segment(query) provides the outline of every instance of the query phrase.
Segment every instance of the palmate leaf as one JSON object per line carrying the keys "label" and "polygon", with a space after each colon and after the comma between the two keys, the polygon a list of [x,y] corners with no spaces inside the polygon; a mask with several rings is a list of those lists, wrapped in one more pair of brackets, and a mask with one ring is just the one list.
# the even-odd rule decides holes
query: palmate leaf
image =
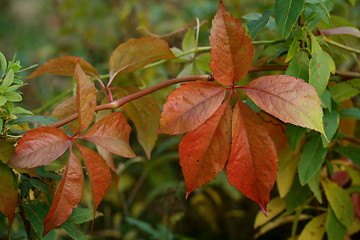
{"label": "palmate leaf", "polygon": [[266,214],[266,205],[270,199],[270,193],[276,180],[277,166],[278,159],[275,146],[265,127],[255,112],[242,102],[238,101],[235,107],[232,118],[232,142],[231,151],[228,163],[226,167],[226,173],[230,184],[240,191],[246,196],[259,204],[263,212]]}
{"label": "palmate leaf", "polygon": [[179,134],[196,129],[200,125],[213,114],[220,105],[226,93],[225,88],[213,82],[196,81],[198,82],[191,82],[182,84],[179,88],[173,91],[167,98],[167,102],[165,103],[163,112],[161,115],[159,133],[172,134],[172,135]]}
{"label": "palmate leaf", "polygon": [[194,190],[214,179],[224,167],[230,153],[231,139],[231,107],[227,101],[220,106],[212,116],[196,129],[186,134],[182,139],[179,146],[179,151],[180,163],[184,177],[186,186],[187,196]]}
{"label": "palmate leaf", "polygon": [[254,47],[245,27],[242,24],[240,20],[236,18],[230,13],[226,9],[221,0],[216,14],[212,22],[212,26],[210,35],[211,57],[210,67],[214,74],[214,79],[224,85],[230,85],[243,78],[244,78],[249,70],[254,54]]}
{"label": "palmate leaf", "polygon": [[69,161],[66,166],[64,174],[56,192],[51,206],[49,211],[44,221],[44,236],[49,232],[56,227],[60,225],[71,215],[72,211],[81,200],[84,182],[84,180],[81,163],[79,159],[71,149]]}
{"label": "palmate leaf", "polygon": [[248,96],[255,102],[255,104],[270,114],[278,118],[286,123],[290,123],[296,125],[312,129],[324,134],[323,121],[323,114],[321,106],[321,101],[313,87],[302,80],[291,76],[283,75],[271,75],[257,78],[242,88]]}
{"label": "palmate leaf", "polygon": [[110,188],[111,177],[111,173],[109,168],[106,162],[94,151],[86,147],[79,145],[77,145],[84,160],[85,165],[87,173],[90,179],[92,190],[92,196],[94,205],[93,210],[93,218],[95,219],[96,210],[108,189]]}
{"label": "palmate leaf", "polygon": [[83,138],[100,146],[106,150],[115,154],[122,156],[122,157],[133,158],[136,156],[129,145],[129,137],[131,129],[126,119],[121,112],[115,112],[105,117],[99,121],[94,124],[83,136],[79,136],[79,138]]}
{"label": "palmate leaf", "polygon": [[8,163],[9,165],[21,168],[31,168],[48,164],[60,156],[70,147],[71,143],[70,139],[66,133],[56,128],[50,127],[41,127],[28,131],[19,141],[15,149],[15,153]]}
{"label": "palmate leaf", "polygon": [[74,74],[77,82],[76,91],[76,101],[77,111],[79,118],[79,132],[86,130],[91,123],[95,112],[96,104],[96,93],[94,84],[90,80],[81,67],[79,61],[76,65]]}
{"label": "palmate leaf", "polygon": [[96,69],[89,63],[80,57],[68,56],[58,58],[52,59],[48,61],[44,64],[39,67],[29,76],[25,79],[31,79],[39,76],[45,74],[53,74],[65,76],[74,76],[75,67],[78,62],[86,74],[87,75],[96,78],[100,77]]}

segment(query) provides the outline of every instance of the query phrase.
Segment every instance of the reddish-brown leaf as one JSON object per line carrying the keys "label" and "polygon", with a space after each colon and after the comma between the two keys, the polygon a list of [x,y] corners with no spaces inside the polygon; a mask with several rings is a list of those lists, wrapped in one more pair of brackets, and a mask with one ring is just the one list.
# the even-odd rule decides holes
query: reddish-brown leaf
{"label": "reddish-brown leaf", "polygon": [[29,76],[25,79],[29,79],[37,77],[44,74],[53,74],[65,76],[74,76],[74,72],[77,62],[79,62],[83,70],[85,71],[86,75],[96,78],[98,78],[99,75],[96,69],[89,63],[80,57],[68,56],[58,58],[52,59],[48,61],[44,64],[39,67]]}
{"label": "reddish-brown leaf", "polygon": [[212,116],[196,129],[186,134],[182,139],[179,146],[179,151],[180,163],[186,184],[187,196],[194,190],[204,185],[215,178],[224,167],[230,153],[231,139],[231,107],[227,101],[220,106]]}
{"label": "reddish-brown leaf", "polygon": [[94,151],[86,147],[79,145],[77,145],[84,160],[85,165],[88,176],[89,176],[92,189],[92,195],[94,206],[94,218],[95,216],[96,210],[108,189],[110,188],[111,178],[111,173],[109,168],[106,162]]}
{"label": "reddish-brown leaf", "polygon": [[69,161],[66,166],[64,174],[56,192],[51,206],[49,211],[44,221],[44,236],[53,229],[62,224],[71,214],[73,210],[80,201],[81,200],[84,182],[82,167],[81,163],[79,159],[71,149]]}
{"label": "reddish-brown leaf", "polygon": [[79,138],[83,138],[100,146],[106,150],[115,154],[125,157],[130,158],[134,158],[136,155],[132,150],[129,144],[129,137],[131,130],[131,128],[122,113],[118,112],[115,112],[105,117],[96,123],[82,136]]}
{"label": "reddish-brown leaf", "polygon": [[248,96],[255,102],[255,104],[270,114],[285,122],[316,130],[324,134],[322,115],[323,116],[321,101],[314,87],[306,83],[301,79],[285,75],[271,75],[258,78],[243,87],[243,89]]}
{"label": "reddish-brown leaf", "polygon": [[172,134],[179,134],[196,129],[200,125],[206,121],[217,109],[220,105],[226,93],[225,88],[213,82],[196,81],[198,82],[192,82],[184,83],[177,89],[172,92],[167,98],[167,102],[165,103],[163,112],[161,115],[159,133]]}
{"label": "reddish-brown leaf", "polygon": [[76,101],[79,123],[80,123],[79,130],[81,132],[87,129],[91,123],[95,112],[96,104],[96,93],[94,84],[90,80],[83,70],[79,63],[77,63],[75,69],[75,78],[77,82],[76,91],[76,97],[77,97]]}
{"label": "reddish-brown leaf", "polygon": [[[76,113],[77,112],[76,101],[77,96],[72,96],[70,97],[65,99],[61,102],[55,107],[50,115],[51,116],[57,119],[64,119]],[[69,132],[75,133],[78,131],[79,127],[79,123],[78,119],[75,120],[67,124],[68,128],[65,130],[71,131]]]}
{"label": "reddish-brown leaf", "polygon": [[236,18],[230,13],[226,9],[221,0],[216,14],[212,22],[212,26],[210,35],[211,57],[210,67],[214,74],[214,79],[224,85],[230,85],[245,77],[251,65],[254,54],[254,47],[245,27],[243,25],[240,20]]}
{"label": "reddish-brown leaf", "polygon": [[351,35],[360,38],[360,30],[354,27],[337,27],[339,28],[326,29],[322,29],[320,30],[321,34],[326,35],[336,35],[340,34]]}
{"label": "reddish-brown leaf", "polygon": [[[148,159],[150,159],[151,153],[157,139],[158,134],[157,136],[156,132],[159,127],[160,111],[159,105],[154,98],[150,94],[140,98],[133,101],[127,103],[121,107],[124,111],[126,115],[128,115],[136,127],[137,137],[140,144],[144,149]],[[135,87],[120,87],[122,88],[117,88],[114,92],[117,97],[121,98],[135,93],[141,90]]]}
{"label": "reddish-brown leaf", "polygon": [[174,54],[170,51],[168,43],[164,40],[151,37],[148,38],[131,39],[124,43],[119,45],[113,52],[110,61],[110,76],[112,80],[117,74],[123,73],[121,74],[132,72],[154,61],[164,59],[171,59],[175,58]]}
{"label": "reddish-brown leaf", "polygon": [[18,188],[15,175],[14,174],[11,169],[0,161],[0,213],[1,213],[7,217],[9,222],[9,231],[11,228],[11,226],[15,216],[15,210],[17,206],[18,202]]}
{"label": "reddish-brown leaf", "polygon": [[51,127],[41,127],[28,131],[19,141],[15,149],[15,153],[8,163],[10,165],[21,168],[30,168],[45,165],[49,163],[54,160],[60,156],[69,148],[71,143],[67,134],[66,134],[61,130]]}
{"label": "reddish-brown leaf", "polygon": [[228,180],[235,188],[239,190],[245,195],[259,204],[265,214],[266,212],[266,205],[270,199],[270,193],[276,179],[277,167],[277,154],[274,144],[260,118],[245,104],[238,100],[233,113],[232,122],[232,144],[231,151],[228,163],[226,167]]}

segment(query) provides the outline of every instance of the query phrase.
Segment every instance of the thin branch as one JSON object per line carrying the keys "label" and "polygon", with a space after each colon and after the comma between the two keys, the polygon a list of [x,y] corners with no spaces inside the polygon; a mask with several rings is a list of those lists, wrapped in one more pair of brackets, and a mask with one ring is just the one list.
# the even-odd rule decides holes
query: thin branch
{"label": "thin branch", "polygon": [[360,50],[358,49],[353,48],[342,44],[332,40],[326,37],[322,38],[324,39],[324,41],[328,43],[343,49],[345,50],[359,54],[360,54]]}
{"label": "thin branch", "polygon": [[[95,111],[97,111],[105,109],[112,109],[117,108],[125,104],[126,103],[156,91],[168,86],[179,83],[193,81],[201,80],[205,81],[210,79],[210,75],[198,75],[196,76],[191,76],[171,79],[164,82],[158,84],[149,88],[138,92],[127,96],[116,100],[106,104],[100,105],[96,107]],[[78,118],[78,114],[76,113],[58,122],[48,125],[50,127],[60,127]]]}
{"label": "thin branch", "polygon": [[250,72],[264,71],[281,70],[285,70],[289,67],[286,65],[264,65],[262,66],[252,66],[249,71]]}

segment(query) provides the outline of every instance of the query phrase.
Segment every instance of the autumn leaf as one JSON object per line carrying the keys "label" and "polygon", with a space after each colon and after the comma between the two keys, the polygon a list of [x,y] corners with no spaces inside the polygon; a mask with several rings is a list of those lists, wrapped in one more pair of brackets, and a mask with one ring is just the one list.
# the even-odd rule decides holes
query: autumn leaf
{"label": "autumn leaf", "polygon": [[21,168],[31,168],[39,166],[46,165],[54,160],[60,156],[70,147],[71,143],[67,134],[61,130],[51,127],[41,127],[28,131],[19,141],[15,149],[15,153],[8,163],[9,165]]}
{"label": "autumn leaf", "polygon": [[86,130],[91,123],[95,112],[96,104],[96,93],[94,84],[90,80],[81,67],[79,63],[77,63],[75,69],[75,78],[77,82],[76,91],[76,101],[77,111],[79,118],[79,132]]}
{"label": "autumn leaf", "polygon": [[110,59],[110,78],[113,79],[118,74],[122,74],[132,72],[154,61],[164,59],[171,59],[175,58],[174,54],[171,51],[166,41],[161,39],[151,37],[148,38],[131,39],[124,43],[119,45],[113,52]]}
{"label": "autumn leaf", "polygon": [[52,204],[48,213],[44,220],[44,231],[43,236],[44,236],[53,229],[62,224],[71,214],[73,210],[80,201],[81,200],[84,182],[84,180],[81,163],[79,159],[71,149],[70,153],[70,157],[65,169],[65,171],[61,181],[55,194]]}
{"label": "autumn leaf", "polygon": [[[70,97],[65,99],[56,106],[54,108],[50,115],[52,117],[53,117],[57,119],[64,119],[76,113],[77,111],[76,100],[77,96],[72,96]],[[76,133],[79,128],[79,123],[78,119],[75,120],[67,124],[68,127],[67,130],[73,133]],[[63,129],[65,129],[64,126]]]}
{"label": "autumn leaf", "polygon": [[[159,127],[160,111],[159,105],[154,98],[150,94],[127,103],[121,107],[124,111],[126,115],[130,117],[136,128],[137,136],[139,142],[145,151],[147,158],[150,159],[151,152],[154,146],[158,136],[156,132]],[[125,97],[141,90],[135,87],[121,87],[114,90],[114,94],[119,98]]]}
{"label": "autumn leaf", "polygon": [[79,136],[79,138],[83,138],[100,146],[106,150],[115,154],[122,156],[122,157],[133,158],[136,156],[132,150],[129,144],[129,137],[131,129],[126,119],[121,112],[115,112],[105,117],[99,121],[94,124],[83,136]]}
{"label": "autumn leaf", "polygon": [[194,190],[204,185],[215,178],[224,167],[230,153],[231,139],[231,108],[228,101],[220,106],[212,116],[196,129],[186,134],[182,139],[179,146],[179,151],[180,163],[186,184],[187,196]]}
{"label": "autumn leaf", "polygon": [[278,158],[274,144],[267,132],[265,127],[258,116],[247,105],[240,101],[238,101],[235,107],[232,118],[232,144],[231,151],[228,163],[226,167],[227,175],[230,184],[240,191],[245,195],[259,204],[265,214],[266,212],[266,205],[270,199],[270,192],[272,189],[276,179],[277,167],[277,162]]}
{"label": "autumn leaf", "polygon": [[243,25],[240,20],[236,18],[230,13],[226,9],[221,0],[216,14],[212,22],[212,26],[210,35],[211,57],[210,67],[214,74],[214,79],[224,85],[230,85],[245,77],[250,68],[254,54],[254,47],[245,27]]}
{"label": "autumn leaf", "polygon": [[323,114],[321,105],[321,101],[313,87],[302,80],[291,76],[283,75],[273,75],[257,78],[242,88],[245,92],[255,103],[258,106],[270,114],[278,118],[286,123],[290,123],[296,125],[316,130],[321,133],[324,133],[323,124],[323,119],[322,121]]}
{"label": "autumn leaf", "polygon": [[105,194],[110,187],[111,178],[112,178],[110,170],[106,162],[94,151],[86,147],[79,145],[77,145],[84,160],[85,165],[87,173],[90,179],[92,190],[92,195],[94,206],[93,208],[94,212],[94,217],[95,219],[95,214],[98,207]]}
{"label": "autumn leaf", "polygon": [[65,76],[74,76],[75,67],[78,62],[86,74],[87,75],[91,77],[97,78],[100,76],[99,75],[96,69],[89,63],[80,57],[68,56],[52,59],[48,61],[44,64],[39,67],[29,76],[25,79],[31,79],[39,76],[45,74],[53,74]]}
{"label": "autumn leaf", "polygon": [[167,102],[165,103],[163,112],[160,119],[160,127],[157,133],[173,134],[171,135],[179,134],[196,129],[200,125],[206,121],[217,109],[220,105],[226,93],[225,88],[213,82],[196,81],[196,82],[183,83],[180,87],[172,92],[167,98]]}

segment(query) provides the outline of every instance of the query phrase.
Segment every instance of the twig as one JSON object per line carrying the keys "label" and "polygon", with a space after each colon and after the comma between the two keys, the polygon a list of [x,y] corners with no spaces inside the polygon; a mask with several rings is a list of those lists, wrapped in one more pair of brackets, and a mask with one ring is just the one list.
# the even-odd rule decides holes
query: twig
{"label": "twig", "polygon": [[322,38],[324,39],[324,41],[328,43],[343,49],[345,50],[359,54],[360,54],[360,50],[358,49],[353,48],[342,44],[332,40],[326,37]]}

